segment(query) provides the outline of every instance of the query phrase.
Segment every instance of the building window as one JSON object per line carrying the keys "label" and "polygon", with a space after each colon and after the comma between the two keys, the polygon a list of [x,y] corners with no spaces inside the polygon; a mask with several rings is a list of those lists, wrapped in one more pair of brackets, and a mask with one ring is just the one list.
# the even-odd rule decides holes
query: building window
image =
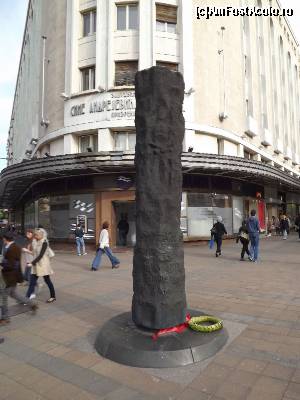
{"label": "building window", "polygon": [[170,71],[177,72],[178,70],[178,65],[177,63],[173,63],[167,62],[157,61],[156,64],[156,66],[158,66],[166,68],[170,70]]}
{"label": "building window", "polygon": [[136,4],[130,4],[126,5],[118,5],[117,8],[117,30],[137,30],[138,28],[138,5]]}
{"label": "building window", "polygon": [[123,132],[116,132],[114,135],[114,149],[117,151],[135,151],[136,140],[136,136],[135,132],[131,131],[125,132],[127,131]]}
{"label": "building window", "polygon": [[156,30],[161,32],[176,33],[177,17],[177,7],[171,6],[170,5],[156,4]]}
{"label": "building window", "polygon": [[89,135],[84,135],[79,137],[79,143],[78,150],[79,148],[79,153],[92,152],[97,152],[98,150],[98,134],[91,134]]}
{"label": "building window", "polygon": [[83,91],[95,89],[95,66],[90,66],[92,67],[89,67],[81,69],[81,90]]}
{"label": "building window", "polygon": [[254,160],[254,154],[249,152],[245,150],[244,151],[244,158],[248,160]]}
{"label": "building window", "polygon": [[115,86],[130,86],[134,85],[135,81],[135,75],[138,70],[138,62],[136,61],[121,61],[119,62],[115,62]]}
{"label": "building window", "polygon": [[93,35],[96,31],[96,10],[94,9],[95,10],[90,10],[86,12],[82,13],[83,34],[83,37],[90,36],[88,35]]}

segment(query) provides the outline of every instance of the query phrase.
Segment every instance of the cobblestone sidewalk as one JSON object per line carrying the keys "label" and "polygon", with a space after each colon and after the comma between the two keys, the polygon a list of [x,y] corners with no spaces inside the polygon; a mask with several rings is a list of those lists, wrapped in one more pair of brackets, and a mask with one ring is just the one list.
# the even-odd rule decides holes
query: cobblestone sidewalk
{"label": "cobblestone sidewalk", "polygon": [[224,244],[222,257],[218,258],[203,244],[185,246],[186,286],[189,306],[223,318],[230,333],[230,343],[213,358],[203,363],[183,368],[158,370],[133,368],[117,364],[102,358],[94,350],[93,343],[100,327],[113,316],[130,309],[132,292],[132,251],[118,253],[122,266],[117,270],[111,270],[106,258],[101,269],[94,273],[89,271],[92,255],[79,257],[64,253],[57,254],[53,263],[55,274],[53,279],[57,290],[57,302],[49,305],[44,302],[48,297],[47,287],[43,287],[38,296],[40,307],[38,314],[23,313],[12,317],[10,326],[0,327],[0,335],[6,339],[0,346],[0,399],[13,400],[140,400],[160,399],[177,400],[300,400],[300,266],[299,261],[300,243],[293,235],[286,242],[274,237],[261,240],[261,261],[257,264],[239,261],[240,246],[230,241]]}

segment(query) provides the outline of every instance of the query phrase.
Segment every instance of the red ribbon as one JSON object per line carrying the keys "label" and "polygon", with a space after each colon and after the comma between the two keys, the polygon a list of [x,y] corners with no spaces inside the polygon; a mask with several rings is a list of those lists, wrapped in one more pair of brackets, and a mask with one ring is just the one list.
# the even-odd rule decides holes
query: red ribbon
{"label": "red ribbon", "polygon": [[158,330],[155,334],[152,335],[152,339],[155,340],[159,339],[157,338],[159,337],[166,334],[175,332],[176,333],[181,333],[186,330],[189,326],[188,322],[190,321],[191,317],[191,316],[189,313],[186,317],[186,321],[183,323],[176,326]]}

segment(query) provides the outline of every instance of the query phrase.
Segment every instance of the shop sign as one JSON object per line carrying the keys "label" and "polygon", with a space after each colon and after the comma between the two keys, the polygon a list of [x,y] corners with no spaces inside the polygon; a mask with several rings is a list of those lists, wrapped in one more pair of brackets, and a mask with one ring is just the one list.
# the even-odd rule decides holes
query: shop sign
{"label": "shop sign", "polygon": [[117,184],[120,189],[124,190],[128,190],[133,184],[132,178],[124,176],[119,176],[117,179]]}
{"label": "shop sign", "polygon": [[70,100],[66,102],[65,119],[71,121],[76,120],[79,118],[83,118],[89,121],[94,120],[98,121],[105,120],[134,119],[135,117],[136,100],[134,91],[124,91],[120,92],[111,92],[87,96],[85,100],[76,101]]}
{"label": "shop sign", "polygon": [[78,215],[77,218],[77,225],[80,224],[85,234],[86,232],[87,234],[87,216],[85,215]]}

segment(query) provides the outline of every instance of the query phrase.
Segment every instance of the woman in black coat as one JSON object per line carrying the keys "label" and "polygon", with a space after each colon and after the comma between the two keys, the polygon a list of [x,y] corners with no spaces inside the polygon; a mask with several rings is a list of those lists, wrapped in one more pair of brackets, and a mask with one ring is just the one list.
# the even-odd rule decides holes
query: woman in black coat
{"label": "woman in black coat", "polygon": [[251,262],[252,260],[248,247],[249,245],[248,229],[247,231],[246,221],[243,221],[241,226],[239,229],[238,236],[236,240],[236,244],[237,243],[240,241],[243,247],[242,248],[240,261],[244,261],[244,258],[245,252],[248,256],[248,258]]}

